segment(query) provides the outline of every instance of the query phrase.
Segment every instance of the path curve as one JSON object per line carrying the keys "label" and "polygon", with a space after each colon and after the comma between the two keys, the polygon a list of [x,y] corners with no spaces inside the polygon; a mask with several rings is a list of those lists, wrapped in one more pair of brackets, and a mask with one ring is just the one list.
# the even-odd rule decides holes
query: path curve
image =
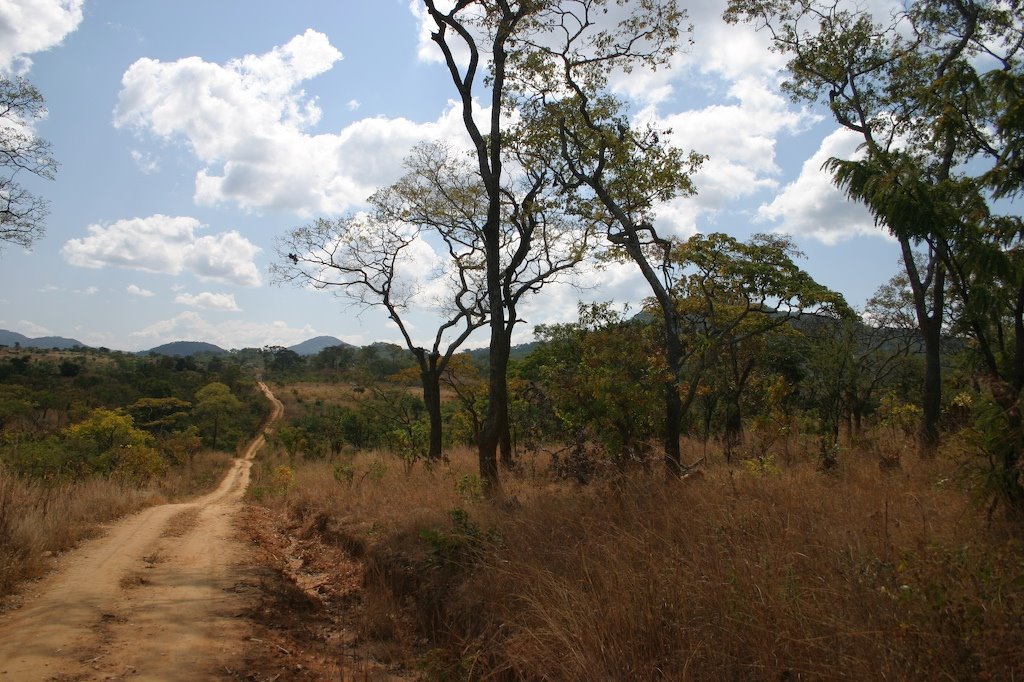
{"label": "path curve", "polygon": [[0,681],[148,679],[189,681],[232,676],[231,665],[247,632],[240,616],[245,607],[246,584],[240,568],[246,549],[236,538],[233,522],[248,484],[252,462],[284,408],[263,382],[257,383],[273,407],[259,434],[234,462],[216,490],[191,502],[155,506],[118,521],[104,536],[85,542],[62,559],[56,572],[35,586],[23,607],[0,618]]}

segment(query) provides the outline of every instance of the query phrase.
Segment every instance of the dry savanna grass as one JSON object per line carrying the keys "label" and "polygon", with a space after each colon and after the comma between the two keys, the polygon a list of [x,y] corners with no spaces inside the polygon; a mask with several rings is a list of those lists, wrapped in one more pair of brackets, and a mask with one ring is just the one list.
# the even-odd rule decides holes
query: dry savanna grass
{"label": "dry savanna grass", "polygon": [[474,476],[474,453],[452,453],[452,463],[408,469],[388,453],[363,453],[350,460],[303,464],[292,470],[270,459],[255,471],[254,490],[264,504],[288,510],[296,521],[366,558],[368,599],[377,605],[366,614],[363,637],[426,639],[418,655],[427,676],[439,679],[548,679],[571,680],[666,679],[1017,679],[1024,675],[1024,555],[1019,528],[997,515],[989,517],[958,484],[958,467],[948,456],[929,462],[906,456],[896,471],[879,469],[877,455],[847,450],[838,473],[822,473],[809,455],[778,467],[772,460],[708,465],[699,481],[666,481],[659,470],[620,472],[585,486],[551,479],[542,457],[507,478],[502,495],[487,499]]}
{"label": "dry savanna grass", "polygon": [[25,481],[0,468],[0,595],[8,594],[19,581],[38,575],[46,566],[48,556],[67,550],[82,539],[95,533],[98,525],[162,499],[151,491],[136,490],[106,479],[95,478],[53,486],[46,486]]}
{"label": "dry savanna grass", "polygon": [[365,387],[349,382],[294,382],[286,385],[278,383],[273,386],[275,396],[282,402],[286,414],[298,414],[302,412],[301,404],[305,403],[314,404],[320,401],[348,407],[356,406],[365,393]]}

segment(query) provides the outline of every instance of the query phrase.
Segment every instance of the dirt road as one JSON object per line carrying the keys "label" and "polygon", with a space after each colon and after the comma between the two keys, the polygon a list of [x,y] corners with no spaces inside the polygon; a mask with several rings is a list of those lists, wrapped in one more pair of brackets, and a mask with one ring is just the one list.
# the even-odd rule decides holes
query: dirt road
{"label": "dirt road", "polygon": [[[248,484],[252,459],[264,443],[263,433],[249,445],[243,457],[236,460],[216,491],[192,502],[151,507],[116,524],[104,536],[85,543],[62,559],[55,573],[33,587],[23,607],[0,618],[0,682],[29,680],[200,680],[232,677],[231,667],[242,642],[248,635],[244,620],[237,617],[246,607],[245,548],[237,539],[233,522]],[[260,386],[274,406],[265,431],[282,415],[282,405],[262,382]]]}

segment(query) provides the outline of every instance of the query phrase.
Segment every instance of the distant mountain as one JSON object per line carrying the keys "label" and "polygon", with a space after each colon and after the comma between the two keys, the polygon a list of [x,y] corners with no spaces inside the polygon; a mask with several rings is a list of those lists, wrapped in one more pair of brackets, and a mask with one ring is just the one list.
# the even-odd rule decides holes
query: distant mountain
{"label": "distant mountain", "polygon": [[289,347],[288,349],[300,355],[306,356],[311,355],[316,355],[326,348],[336,346],[348,346],[350,345],[332,336],[318,336]]}
{"label": "distant mountain", "polygon": [[148,355],[152,354],[179,357],[191,356],[201,354],[225,355],[229,352],[216,345],[204,342],[192,341],[179,341],[166,344],[144,351],[140,351],[139,355]]}
{"label": "distant mountain", "polygon": [[23,347],[30,348],[49,349],[56,348],[65,350],[77,347],[88,347],[81,342],[74,339],[52,336],[33,338],[28,337],[19,333],[6,330],[0,330],[0,345],[13,347],[17,344]]}
{"label": "distant mountain", "polygon": [[[510,348],[510,359],[515,360],[521,360],[533,352],[540,343],[536,341],[515,345]],[[475,362],[486,363],[489,356],[489,348],[485,347],[470,349],[463,351],[470,356]]]}

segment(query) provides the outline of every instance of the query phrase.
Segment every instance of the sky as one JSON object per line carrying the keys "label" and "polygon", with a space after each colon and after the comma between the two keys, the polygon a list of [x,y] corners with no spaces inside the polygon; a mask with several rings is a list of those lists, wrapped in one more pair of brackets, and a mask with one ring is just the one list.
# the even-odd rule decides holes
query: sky
{"label": "sky", "polygon": [[[54,181],[23,177],[23,185],[51,202],[45,235],[28,250],[7,244],[0,251],[0,327],[32,336],[70,336],[88,345],[135,352],[178,340],[208,341],[227,349],[295,344],[314,336],[330,335],[360,346],[377,341],[402,342],[396,328],[379,309],[362,310],[328,292],[275,283],[268,270],[275,261],[274,239],[315,219],[360,211],[371,193],[402,175],[402,159],[419,141],[466,139],[453,85],[428,34],[419,0],[299,0],[289,3],[248,0],[0,0],[0,72],[27,77],[45,96],[48,116],[34,126],[61,166]],[[613,84],[638,116],[671,130],[671,143],[709,156],[695,180],[699,194],[658,207],[658,229],[685,238],[697,232],[725,232],[743,240],[758,232],[786,232],[806,256],[798,263],[820,282],[842,293],[858,308],[900,268],[898,246],[858,204],[849,203],[820,169],[824,159],[855,154],[857,139],[838,129],[825,111],[790,102],[780,91],[785,63],[751,27],[723,24],[724,0],[705,0],[689,11],[694,28],[692,47],[674,58],[671,69],[619,78]],[[575,320],[577,300],[639,304],[648,293],[641,277],[626,264],[580,274],[575,286],[551,285],[527,304],[514,341],[531,341],[533,325]],[[427,346],[438,324],[428,305],[409,318],[417,342]],[[470,338],[470,347],[486,346],[485,329]]]}

